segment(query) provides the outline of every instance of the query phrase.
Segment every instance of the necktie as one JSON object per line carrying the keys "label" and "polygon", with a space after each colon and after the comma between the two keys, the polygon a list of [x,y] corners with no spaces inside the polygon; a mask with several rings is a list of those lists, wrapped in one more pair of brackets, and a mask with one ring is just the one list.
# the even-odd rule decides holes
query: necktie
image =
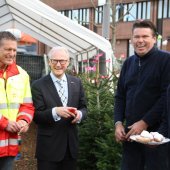
{"label": "necktie", "polygon": [[66,106],[67,104],[67,99],[65,95],[65,90],[63,86],[63,80],[60,80],[56,82],[60,85],[59,86],[58,93],[61,100],[63,104],[63,106]]}

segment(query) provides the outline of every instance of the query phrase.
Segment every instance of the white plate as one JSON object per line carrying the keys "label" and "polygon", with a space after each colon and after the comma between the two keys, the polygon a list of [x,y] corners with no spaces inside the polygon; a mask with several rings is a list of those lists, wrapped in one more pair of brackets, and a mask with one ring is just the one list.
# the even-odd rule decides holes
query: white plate
{"label": "white plate", "polygon": [[129,137],[131,138],[130,139],[139,143],[141,143],[151,145],[157,145],[164,144],[168,142],[170,142],[170,139],[168,138],[163,138],[165,139],[161,142],[154,142],[156,141],[148,142],[149,143],[144,142],[136,141],[136,137],[141,135],[133,135]]}

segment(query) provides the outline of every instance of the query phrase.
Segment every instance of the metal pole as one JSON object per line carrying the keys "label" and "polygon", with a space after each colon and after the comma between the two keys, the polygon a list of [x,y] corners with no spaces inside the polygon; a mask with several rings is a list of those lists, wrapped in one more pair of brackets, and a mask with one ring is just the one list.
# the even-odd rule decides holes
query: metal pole
{"label": "metal pole", "polygon": [[[111,2],[110,0],[106,0],[106,2],[103,7],[103,15],[102,30],[102,36],[108,40],[109,40],[110,34],[110,8]],[[100,74],[105,75],[107,75],[106,62],[106,57],[105,55],[101,57],[100,58],[100,71],[99,69]]]}
{"label": "metal pole", "polygon": [[109,36],[110,22],[110,7],[111,3],[110,0],[106,0],[106,2],[103,7],[103,15],[102,30],[102,36],[108,40],[109,40]]}
{"label": "metal pole", "polygon": [[45,76],[46,75],[50,72],[49,71],[48,58],[46,54],[45,53],[43,57],[44,57],[45,72]]}

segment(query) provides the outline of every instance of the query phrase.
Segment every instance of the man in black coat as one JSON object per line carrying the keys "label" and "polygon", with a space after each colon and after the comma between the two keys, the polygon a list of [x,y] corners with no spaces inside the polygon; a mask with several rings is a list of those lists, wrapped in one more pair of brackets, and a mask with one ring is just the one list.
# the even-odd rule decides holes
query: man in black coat
{"label": "man in black coat", "polygon": [[48,75],[36,81],[32,85],[32,90],[33,100],[35,108],[35,115],[34,120],[38,127],[37,138],[36,154],[38,170],[76,170],[76,162],[78,151],[78,137],[77,124],[84,120],[86,117],[87,108],[86,105],[84,92],[81,81],[79,78],[66,74],[65,72],[69,64],[69,54],[67,50],[63,47],[53,47],[50,51],[48,55],[49,59],[49,65],[51,69],[51,73]]}
{"label": "man in black coat", "polygon": [[122,68],[118,83],[117,90],[115,97],[114,117],[115,125],[115,137],[118,142],[123,142],[122,170],[152,170],[150,169],[159,170],[167,169],[166,163],[167,154],[167,150],[166,145],[159,146],[155,148],[149,148],[149,147],[139,143],[129,141],[129,136],[140,134],[143,130],[154,131],[158,131],[161,121],[165,106],[166,100],[166,92],[168,85],[170,82],[170,53],[164,51],[158,50],[155,45],[156,41],[156,29],[152,22],[146,20],[142,21],[136,21],[133,26],[132,31],[132,43],[134,47],[135,54],[127,59],[124,64]]}

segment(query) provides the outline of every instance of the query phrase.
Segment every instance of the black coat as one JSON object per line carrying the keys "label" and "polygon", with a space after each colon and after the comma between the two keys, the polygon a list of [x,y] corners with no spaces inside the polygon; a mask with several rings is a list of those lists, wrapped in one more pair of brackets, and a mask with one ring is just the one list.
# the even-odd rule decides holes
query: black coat
{"label": "black coat", "polygon": [[163,120],[159,129],[159,133],[160,133],[169,138],[170,138],[170,85],[169,85],[167,90],[166,103],[166,108],[163,115]]}
{"label": "black coat", "polygon": [[[34,120],[37,125],[38,129],[37,134],[36,157],[41,160],[52,161],[61,161],[64,157],[65,152],[68,145],[73,158],[77,158],[78,148],[78,136],[77,125],[71,123],[71,118],[67,119],[61,118],[61,120],[55,122],[52,116],[52,108],[58,106],[62,106],[62,103],[50,75],[48,75],[36,81],[32,85],[32,92],[33,100],[35,108],[35,113]],[[68,102],[67,106],[76,108],[82,112],[82,120],[85,119],[87,110],[86,105],[85,99],[84,92],[80,79],[66,74],[68,83]]]}
{"label": "black coat", "polygon": [[153,49],[144,56],[140,57],[136,54],[126,60],[121,71],[120,78],[119,77],[117,92],[115,96],[114,119],[114,121],[126,121],[126,127],[131,125],[136,122],[140,120],[144,120],[149,126],[149,130],[156,130],[159,125],[161,121],[162,114],[165,107],[166,99],[165,101],[166,96],[166,92],[168,85],[170,82],[170,54],[166,52],[158,50],[155,46]]}

